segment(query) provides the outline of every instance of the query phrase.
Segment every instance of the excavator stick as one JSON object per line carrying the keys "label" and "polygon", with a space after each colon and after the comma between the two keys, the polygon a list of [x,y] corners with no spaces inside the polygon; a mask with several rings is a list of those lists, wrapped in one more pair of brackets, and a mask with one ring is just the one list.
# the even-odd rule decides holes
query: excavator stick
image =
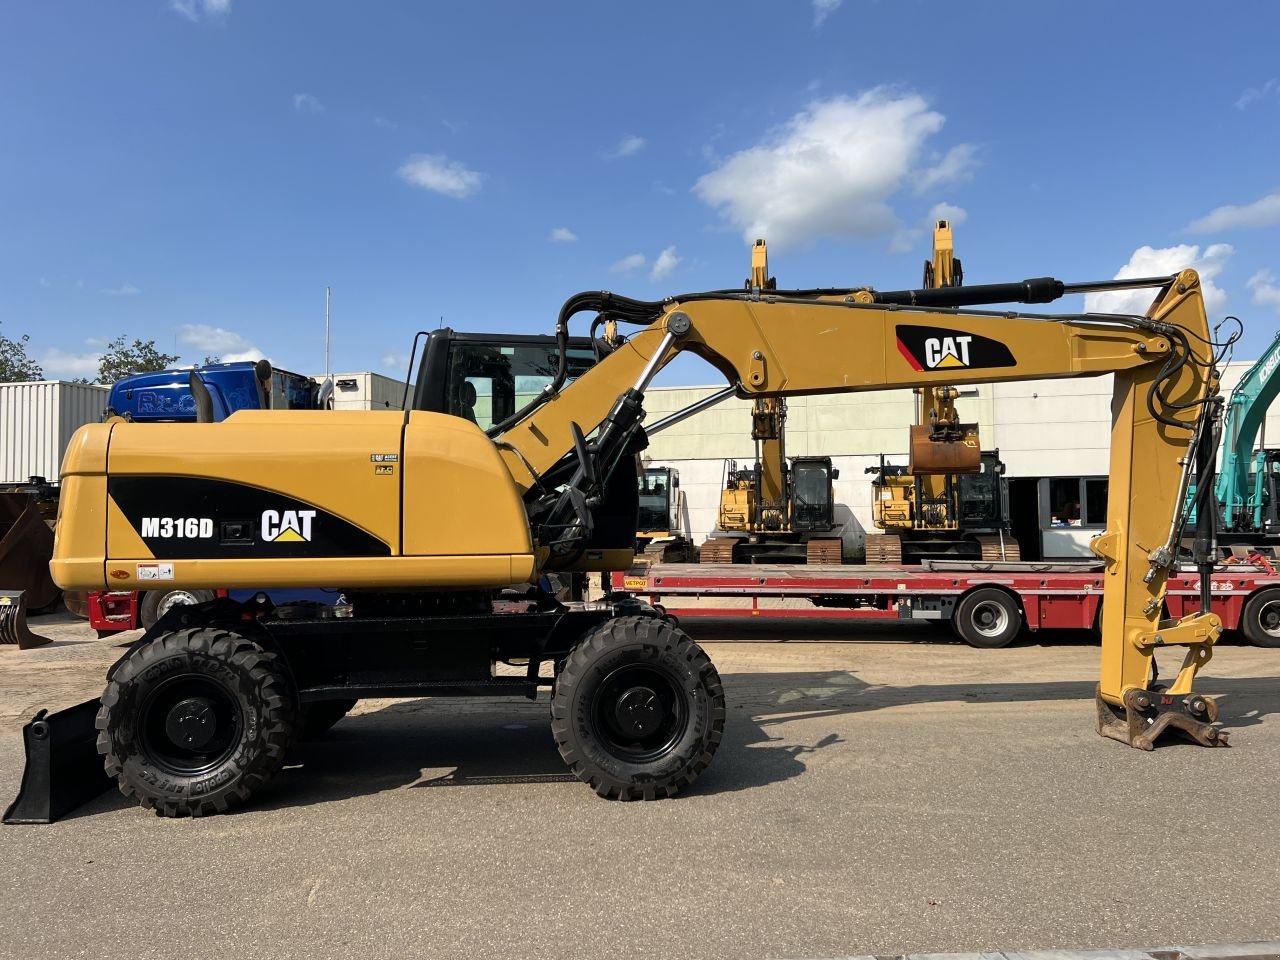
{"label": "excavator stick", "polygon": [[51,642],[51,638],[34,633],[26,622],[26,591],[0,591],[0,644],[15,644],[21,649],[29,649]]}

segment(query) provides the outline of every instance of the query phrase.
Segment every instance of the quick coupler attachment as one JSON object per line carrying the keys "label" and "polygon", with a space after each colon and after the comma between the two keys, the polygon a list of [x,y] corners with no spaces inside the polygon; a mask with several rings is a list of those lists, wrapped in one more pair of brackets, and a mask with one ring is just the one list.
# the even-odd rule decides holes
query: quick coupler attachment
{"label": "quick coupler attachment", "polygon": [[53,713],[41,709],[23,728],[26,760],[18,796],[3,814],[4,824],[44,824],[51,823],[107,790],[114,782],[104,771],[102,759],[97,753],[95,719],[101,703],[96,699]]}
{"label": "quick coupler attachment", "polygon": [[52,642],[51,638],[34,633],[27,624],[26,615],[26,600],[25,591],[0,591],[0,644],[16,644],[21,649],[28,649]]}
{"label": "quick coupler attachment", "polygon": [[1099,734],[1143,750],[1153,750],[1158,739],[1168,731],[1207,747],[1228,746],[1229,733],[1214,725],[1218,715],[1216,702],[1211,698],[1196,694],[1172,695],[1164,692],[1132,689],[1125,693],[1123,708],[1102,699],[1099,687],[1096,695],[1097,729]]}

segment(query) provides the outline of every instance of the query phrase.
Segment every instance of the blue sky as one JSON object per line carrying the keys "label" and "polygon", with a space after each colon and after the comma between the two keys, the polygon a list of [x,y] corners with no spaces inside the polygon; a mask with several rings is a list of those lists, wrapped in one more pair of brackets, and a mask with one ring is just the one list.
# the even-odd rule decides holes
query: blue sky
{"label": "blue sky", "polygon": [[[917,286],[931,211],[948,210],[971,284],[1051,274],[1070,281],[1199,264],[1212,281],[1211,311],[1240,315],[1248,332],[1235,357],[1254,358],[1274,336],[1280,303],[1280,75],[1271,3],[934,3],[918,0],[697,3],[348,3],[294,0],[144,0],[140,2],[11,2],[0,7],[0,332],[31,335],[31,352],[52,377],[91,373],[100,343],[119,334],[150,339],[187,360],[264,353],[280,366],[309,372],[322,368],[324,285],[333,286],[334,368],[400,372],[414,331],[444,321],[459,329],[549,332],[560,303],[574,291],[604,287],[642,298],[739,284],[748,272],[748,239],[757,232],[770,240],[772,268],[783,286]],[[709,369],[679,368],[675,380],[711,382]]]}

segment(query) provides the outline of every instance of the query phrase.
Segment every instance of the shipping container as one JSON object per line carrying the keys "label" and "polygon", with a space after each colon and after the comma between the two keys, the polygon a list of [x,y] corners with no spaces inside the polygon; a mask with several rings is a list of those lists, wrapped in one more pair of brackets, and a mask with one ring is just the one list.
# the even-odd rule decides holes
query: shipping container
{"label": "shipping container", "polygon": [[[352,373],[332,373],[334,382],[333,405],[335,410],[372,410],[403,409],[406,387],[406,382],[368,371]],[[317,382],[322,382],[326,376],[322,373],[313,375]],[[410,385],[409,394],[412,401],[412,389]]]}
{"label": "shipping container", "polygon": [[104,413],[108,390],[104,386],[58,381],[0,383],[0,482],[21,482],[32,476],[41,476],[53,481],[59,475],[63,452],[75,431],[84,424],[101,421]]}

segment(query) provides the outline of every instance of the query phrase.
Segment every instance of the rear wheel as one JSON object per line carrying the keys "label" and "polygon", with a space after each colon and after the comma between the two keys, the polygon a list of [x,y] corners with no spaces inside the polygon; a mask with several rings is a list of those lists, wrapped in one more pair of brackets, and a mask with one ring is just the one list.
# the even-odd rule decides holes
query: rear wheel
{"label": "rear wheel", "polygon": [[1241,630],[1248,641],[1258,646],[1274,648],[1280,647],[1280,589],[1271,588],[1260,591],[1246,603],[1242,615]]}
{"label": "rear wheel", "polygon": [[244,637],[222,629],[202,628],[166,633],[133,650],[115,670],[103,694],[96,722],[98,752],[103,755],[107,774],[117,779],[121,792],[164,817],[217,813],[246,800],[280,769],[294,731],[296,710],[283,668],[275,656]]}
{"label": "rear wheel", "polygon": [[574,774],[606,798],[651,800],[671,796],[694,781],[709,764],[721,741],[725,718],[724,693],[717,671],[701,648],[676,627],[655,618],[627,617],[611,620],[590,631],[563,662],[552,698],[552,728],[559,752]]}
{"label": "rear wheel", "polygon": [[1022,626],[1022,618],[1014,599],[1002,590],[991,588],[982,588],[973,591],[964,598],[957,608],[952,622],[956,632],[964,641],[975,647],[984,648],[997,648],[1006,646],[1016,637]]}
{"label": "rear wheel", "polygon": [[139,611],[139,620],[143,629],[149,629],[174,607],[180,605],[194,605],[215,600],[215,594],[208,590],[164,589],[146,592],[143,596]]}

